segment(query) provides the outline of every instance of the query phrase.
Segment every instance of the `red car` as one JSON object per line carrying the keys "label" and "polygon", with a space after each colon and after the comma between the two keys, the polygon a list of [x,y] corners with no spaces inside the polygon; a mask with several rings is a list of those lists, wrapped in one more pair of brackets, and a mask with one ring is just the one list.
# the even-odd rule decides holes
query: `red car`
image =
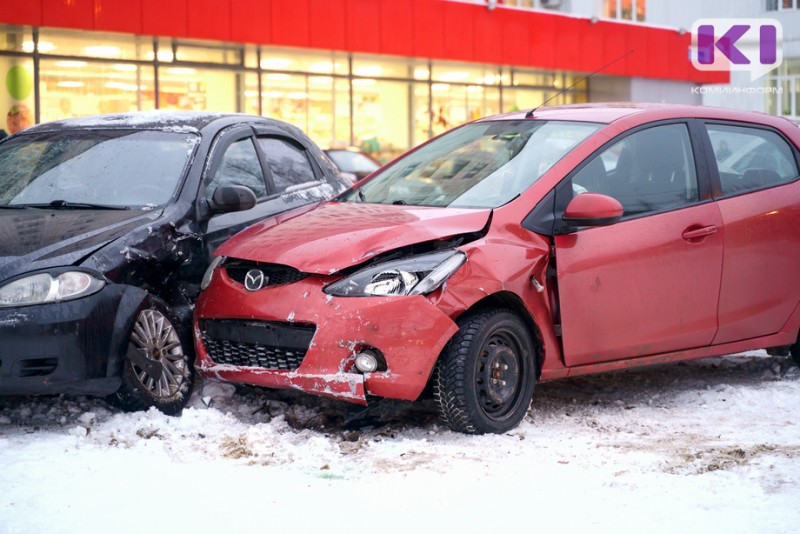
{"label": "red car", "polygon": [[200,375],[272,388],[293,388],[366,405],[372,398],[418,399],[430,382],[442,420],[455,430],[470,433],[503,432],[515,427],[527,413],[536,381],[766,348],[800,361],[800,235],[799,128],[788,120],[760,114],[700,107],[628,104],[554,107],[487,118],[459,127],[406,154],[334,201],[281,224],[255,224],[220,247],[196,309],[195,329]]}

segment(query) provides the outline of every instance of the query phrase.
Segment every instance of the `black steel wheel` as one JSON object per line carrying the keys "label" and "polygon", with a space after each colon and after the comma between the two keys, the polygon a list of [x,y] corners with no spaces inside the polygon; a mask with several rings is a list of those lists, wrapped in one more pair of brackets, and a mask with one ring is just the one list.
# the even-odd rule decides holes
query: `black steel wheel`
{"label": "black steel wheel", "polygon": [[130,336],[127,358],[123,365],[121,388],[107,399],[111,403],[127,411],[145,410],[154,407],[168,415],[176,415],[181,411],[188,401],[191,394],[194,376],[192,352],[190,342],[179,328],[180,324],[165,306],[153,306],[140,311],[134,323]]}
{"label": "black steel wheel", "polygon": [[444,349],[434,371],[433,384],[433,394],[442,420],[453,430],[470,434],[503,433],[516,427],[526,414],[532,397],[536,374],[533,341],[525,323],[516,315],[508,310],[491,309],[468,315],[459,321],[460,329]]}

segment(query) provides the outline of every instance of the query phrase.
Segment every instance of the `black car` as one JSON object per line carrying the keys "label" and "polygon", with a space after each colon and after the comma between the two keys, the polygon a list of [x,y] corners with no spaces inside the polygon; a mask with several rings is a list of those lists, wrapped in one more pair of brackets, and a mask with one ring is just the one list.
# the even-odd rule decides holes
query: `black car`
{"label": "black car", "polygon": [[146,112],[72,119],[34,126],[0,142],[0,395],[71,393],[106,395],[111,403],[129,411],[153,406],[171,415],[180,411],[190,396],[194,374],[190,329],[193,306],[214,248],[228,237],[256,221],[270,217],[280,220],[297,215],[346,188],[336,168],[300,130],[286,123],[255,116],[190,112]]}

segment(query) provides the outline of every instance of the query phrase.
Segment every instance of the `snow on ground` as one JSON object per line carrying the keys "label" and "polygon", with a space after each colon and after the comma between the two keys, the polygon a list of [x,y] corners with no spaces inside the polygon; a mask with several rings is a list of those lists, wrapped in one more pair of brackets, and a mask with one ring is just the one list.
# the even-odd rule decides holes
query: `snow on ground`
{"label": "snow on ground", "polygon": [[722,358],[537,384],[532,410],[519,428],[504,435],[464,436],[439,426],[432,403],[384,402],[375,409],[369,426],[356,431],[342,428],[346,405],[289,392],[276,392],[209,382],[202,384],[181,417],[167,417],[155,411],[132,414],[115,413],[100,400],[81,397],[0,398],[0,533],[187,532],[227,533],[243,527],[252,532],[494,532],[556,529],[567,532],[683,532],[766,533],[795,531],[800,518],[800,427],[797,420],[800,397],[800,370],[786,357],[770,357],[760,351]]}

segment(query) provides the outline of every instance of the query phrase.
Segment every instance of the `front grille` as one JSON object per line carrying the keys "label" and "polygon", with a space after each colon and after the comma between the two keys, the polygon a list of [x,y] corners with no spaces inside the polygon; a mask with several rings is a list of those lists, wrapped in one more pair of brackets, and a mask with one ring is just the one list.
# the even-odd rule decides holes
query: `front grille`
{"label": "front grille", "polygon": [[309,347],[316,328],[311,325],[262,321],[228,320],[205,320],[201,322],[201,337],[209,357],[216,363],[245,367],[255,367],[273,370],[295,370],[301,365]]}
{"label": "front grille", "polygon": [[291,267],[283,265],[237,260],[230,260],[225,266],[228,277],[240,284],[244,284],[245,278],[247,273],[254,269],[260,270],[265,275],[265,281],[263,287],[293,283],[305,278],[309,275]]}

